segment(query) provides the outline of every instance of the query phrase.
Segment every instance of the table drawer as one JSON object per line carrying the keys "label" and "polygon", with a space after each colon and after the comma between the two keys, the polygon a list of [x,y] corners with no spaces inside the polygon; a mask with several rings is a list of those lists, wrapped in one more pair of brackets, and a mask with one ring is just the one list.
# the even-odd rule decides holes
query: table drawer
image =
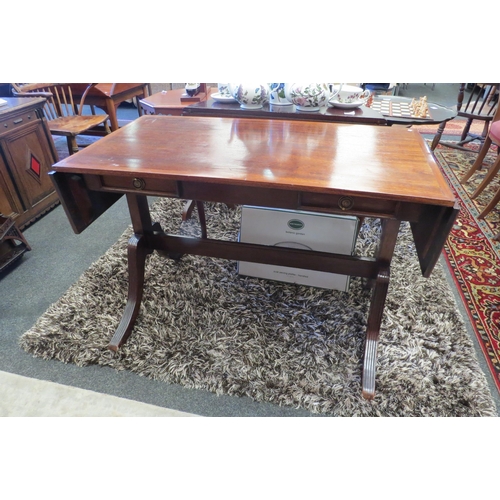
{"label": "table drawer", "polygon": [[101,176],[86,176],[86,182],[89,189],[103,191],[127,193],[138,193],[148,195],[169,196],[178,197],[178,186],[177,182],[173,180],[152,178],[113,176],[103,175]]}
{"label": "table drawer", "polygon": [[351,196],[316,193],[310,193],[302,192],[301,194],[298,208],[307,211],[317,211],[333,209],[339,210],[347,215],[352,214],[377,217],[378,216],[396,216],[398,212],[400,204],[398,202],[389,200],[367,198],[358,196]]}

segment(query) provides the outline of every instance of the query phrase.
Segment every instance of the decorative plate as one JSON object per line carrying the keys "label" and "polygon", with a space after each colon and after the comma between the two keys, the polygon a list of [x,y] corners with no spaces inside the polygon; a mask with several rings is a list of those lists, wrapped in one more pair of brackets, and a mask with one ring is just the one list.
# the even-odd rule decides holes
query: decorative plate
{"label": "decorative plate", "polygon": [[216,101],[219,102],[227,102],[225,103],[237,102],[235,98],[231,96],[221,95],[223,94],[217,93],[212,93],[210,97]]}
{"label": "decorative plate", "polygon": [[336,107],[344,109],[352,109],[357,108],[366,103],[365,102],[364,100],[358,101],[351,103],[341,103],[333,99],[328,102],[328,106],[331,107]]}

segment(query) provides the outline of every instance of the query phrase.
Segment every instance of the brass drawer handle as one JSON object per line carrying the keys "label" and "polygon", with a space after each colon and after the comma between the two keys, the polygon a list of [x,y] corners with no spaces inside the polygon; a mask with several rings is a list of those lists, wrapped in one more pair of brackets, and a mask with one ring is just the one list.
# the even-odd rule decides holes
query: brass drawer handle
{"label": "brass drawer handle", "polygon": [[12,122],[16,125],[20,123],[22,123],[23,119],[24,118],[20,118],[15,120]]}
{"label": "brass drawer handle", "polygon": [[344,211],[352,209],[354,202],[352,198],[345,196],[340,198],[338,202],[339,208]]}
{"label": "brass drawer handle", "polygon": [[144,179],[140,178],[134,178],[132,183],[134,188],[140,190],[144,189],[146,183],[145,183]]}

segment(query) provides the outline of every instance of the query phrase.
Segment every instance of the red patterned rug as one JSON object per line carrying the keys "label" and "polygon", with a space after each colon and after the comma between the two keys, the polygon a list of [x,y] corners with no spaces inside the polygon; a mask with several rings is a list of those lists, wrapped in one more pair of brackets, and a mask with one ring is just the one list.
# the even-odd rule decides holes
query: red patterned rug
{"label": "red patterned rug", "polygon": [[[460,136],[463,130],[466,120],[460,117],[456,117],[456,118],[446,123],[443,135],[451,135]],[[437,133],[439,126],[438,124],[424,124],[422,125],[413,125],[412,129],[416,130],[423,134],[435,135]],[[479,135],[483,133],[484,124],[477,120],[474,120],[471,125],[470,132]]]}
{"label": "red patterned rug", "polygon": [[495,150],[490,149],[482,169],[474,174],[463,186],[459,180],[475,161],[477,147],[470,145],[471,152],[465,152],[441,146],[435,149],[435,156],[448,182],[460,203],[460,213],[445,246],[444,254],[459,291],[480,345],[498,389],[500,392],[500,241],[493,240],[494,236],[500,232],[500,205],[496,208],[483,220],[478,219],[479,214],[500,186],[500,179],[496,178],[478,198],[471,200],[471,195],[484,177],[488,168],[493,162],[497,154]]}

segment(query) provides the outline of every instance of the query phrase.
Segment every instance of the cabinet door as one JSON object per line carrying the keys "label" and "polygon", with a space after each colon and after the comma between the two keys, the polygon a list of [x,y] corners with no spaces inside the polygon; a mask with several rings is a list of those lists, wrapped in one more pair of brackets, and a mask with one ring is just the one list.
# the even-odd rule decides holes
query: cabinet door
{"label": "cabinet door", "polygon": [[18,194],[10,176],[9,171],[2,155],[0,155],[0,214],[6,217],[17,218],[24,210]]}
{"label": "cabinet door", "polygon": [[48,175],[52,165],[57,161],[53,156],[42,122],[38,120],[17,128],[2,138],[1,143],[4,156],[7,162],[7,167],[14,183],[24,212],[34,208],[54,192],[54,187]]}

